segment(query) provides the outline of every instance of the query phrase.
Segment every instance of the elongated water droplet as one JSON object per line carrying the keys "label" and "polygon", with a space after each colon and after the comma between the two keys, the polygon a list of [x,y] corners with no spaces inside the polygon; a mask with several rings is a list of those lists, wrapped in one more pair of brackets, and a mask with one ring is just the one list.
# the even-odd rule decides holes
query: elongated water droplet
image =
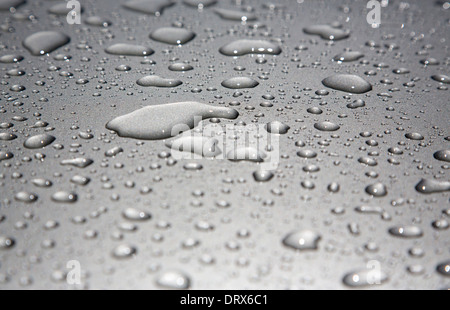
{"label": "elongated water droplet", "polygon": [[175,45],[182,45],[187,43],[194,39],[197,35],[193,32],[182,28],[168,27],[163,27],[165,28],[160,28],[151,33],[150,38],[156,41],[168,44]]}
{"label": "elongated water droplet", "polygon": [[117,118],[109,122],[106,126],[109,129],[117,132],[119,136],[147,140],[153,140],[166,139],[177,135],[185,131],[196,127],[202,119],[219,118],[236,119],[239,114],[235,109],[211,106],[196,102],[180,102],[146,107],[126,115]]}
{"label": "elongated water droplet", "polygon": [[224,46],[219,50],[223,55],[230,56],[241,56],[249,54],[260,54],[279,55],[282,51],[280,47],[268,41],[262,40],[238,40]]}
{"label": "elongated water droplet", "polygon": [[175,4],[176,3],[170,0],[131,0],[122,5],[127,9],[137,12],[142,13],[158,16],[162,14],[165,9]]}
{"label": "elongated water droplet", "polygon": [[120,43],[109,46],[105,50],[105,52],[111,54],[115,55],[132,56],[148,56],[154,54],[154,50],[148,47],[147,47],[140,45],[136,45],[124,43]]}
{"label": "elongated water droplet", "polygon": [[24,147],[31,149],[36,149],[45,147],[49,145],[55,141],[56,139],[55,137],[47,134],[41,134],[43,135],[39,135],[28,138],[24,143]]}
{"label": "elongated water droplet", "polygon": [[450,182],[446,181],[440,181],[427,179],[423,179],[416,185],[415,189],[419,192],[423,194],[430,194],[443,192],[448,191],[450,191]]}
{"label": "elongated water droplet", "polygon": [[289,130],[290,128],[291,127],[278,121],[273,121],[265,125],[265,128],[267,132],[274,134],[286,134]]}
{"label": "elongated water droplet", "polygon": [[182,81],[175,79],[168,79],[164,78],[154,75],[150,76],[147,76],[142,78],[137,81],[137,84],[144,87],[162,87],[166,88],[175,87],[179,86],[183,84]]}
{"label": "elongated water droplet", "polygon": [[441,161],[450,162],[450,150],[442,150],[434,153],[434,158]]}
{"label": "elongated water droplet", "polygon": [[93,160],[86,158],[77,158],[73,159],[70,159],[61,161],[61,165],[66,166],[71,166],[79,168],[85,168],[89,166],[93,163]]}
{"label": "elongated water droplet", "polygon": [[240,21],[244,22],[249,21],[253,21],[257,20],[257,16],[253,13],[247,12],[243,12],[225,9],[215,9],[214,12],[222,18],[226,20],[236,21]]}
{"label": "elongated water droplet", "polygon": [[312,25],[314,26],[310,26],[303,29],[306,34],[317,35],[319,35],[322,39],[329,40],[342,40],[347,38],[351,35],[349,31],[334,27],[330,25]]}
{"label": "elongated water droplet", "polygon": [[355,75],[345,74],[337,74],[327,78],[322,81],[323,85],[333,89],[356,94],[360,94],[368,92],[372,90],[372,85],[361,77]]}
{"label": "elongated water droplet", "polygon": [[146,221],[150,219],[151,219],[151,214],[147,212],[134,208],[128,208],[124,210],[122,214],[124,218],[125,218],[132,221]]}
{"label": "elongated water droplet", "polygon": [[319,234],[313,231],[309,230],[304,230],[302,231],[294,232],[287,235],[283,240],[283,244],[288,247],[298,250],[315,250],[318,248],[318,244],[321,238]]}
{"label": "elongated water droplet", "polygon": [[247,77],[236,77],[234,78],[228,79],[222,82],[222,86],[227,87],[225,88],[235,89],[254,88],[258,86],[260,84],[257,81]]}
{"label": "elongated water droplet", "polygon": [[77,201],[78,197],[76,193],[63,191],[61,191],[54,193],[51,197],[51,198],[54,202],[61,203],[74,203]]}
{"label": "elongated water droplet", "polygon": [[388,281],[388,277],[386,273],[381,270],[366,269],[359,271],[351,272],[345,275],[343,279],[343,282],[346,286],[354,288],[365,287],[382,284]]}
{"label": "elongated water droplet", "polygon": [[163,288],[170,289],[179,289],[177,290],[187,289],[190,287],[191,283],[189,276],[188,276],[182,272],[178,271],[166,271],[157,278],[156,283],[159,286]]}
{"label": "elongated water droplet", "polygon": [[405,238],[419,238],[423,236],[423,232],[422,229],[416,226],[397,226],[389,229],[389,233],[394,236],[396,237]]}
{"label": "elongated water droplet", "polygon": [[33,34],[26,38],[23,42],[24,47],[28,49],[32,55],[37,56],[46,55],[44,54],[50,53],[55,50],[65,45],[70,42],[70,37],[61,32],[55,31],[44,31],[38,32]]}

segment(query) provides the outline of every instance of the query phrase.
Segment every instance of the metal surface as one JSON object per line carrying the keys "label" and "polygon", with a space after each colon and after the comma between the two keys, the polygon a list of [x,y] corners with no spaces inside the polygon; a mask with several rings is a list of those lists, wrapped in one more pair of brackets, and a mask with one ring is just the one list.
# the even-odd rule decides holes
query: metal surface
{"label": "metal surface", "polygon": [[[84,9],[80,25],[68,25],[66,17],[47,13],[56,1],[31,1],[12,12],[1,12],[0,55],[19,54],[26,58],[18,64],[1,64],[0,123],[13,123],[13,127],[0,129],[0,133],[13,133],[17,139],[0,142],[0,151],[13,153],[15,158],[0,161],[0,237],[14,239],[14,246],[0,248],[0,289],[145,289],[168,288],[160,283],[173,270],[185,275],[191,289],[346,289],[345,275],[366,270],[374,263],[386,277],[381,285],[368,285],[368,289],[448,289],[449,278],[436,269],[449,258],[449,191],[425,195],[414,189],[421,179],[450,180],[447,162],[434,159],[434,152],[449,149],[449,123],[448,86],[430,78],[437,74],[449,74],[449,12],[444,1],[391,1],[382,9],[381,27],[374,29],[367,22],[367,1],[279,1],[272,7],[265,1],[223,1],[199,11],[178,1],[157,17],[123,9],[124,0],[80,1]],[[161,152],[171,152],[163,141],[142,141],[120,137],[105,128],[108,121],[146,106],[189,101],[236,109],[240,115],[236,120],[221,119],[221,124],[282,122],[291,128],[279,138],[280,163],[272,180],[261,184],[252,177],[260,164],[217,159],[181,160],[171,166]],[[268,40],[282,48],[280,56],[265,55],[266,63],[257,64],[258,55],[229,57],[219,53],[219,48],[238,39]],[[70,36],[70,43],[45,56],[33,56],[21,44],[27,36],[42,30],[58,30]],[[337,73],[359,75],[371,83],[374,89],[364,94],[350,94],[325,87],[322,80]],[[181,25],[197,34],[194,40],[180,47],[151,40],[149,36],[156,28]],[[304,32],[304,27],[335,22],[351,32],[349,38],[332,42]],[[316,249],[295,250],[282,242],[290,232],[309,230],[320,236]],[[104,49],[115,43],[130,43],[151,47],[156,53],[147,57],[126,57],[107,54]],[[180,80],[184,83],[176,88],[141,87],[135,81],[149,74]],[[245,22],[225,20],[213,12],[216,7],[253,12],[259,20]],[[226,79],[246,75],[260,82],[257,87],[238,91],[220,85]],[[44,149],[28,149],[22,145],[28,137],[46,132],[57,139]],[[388,230],[399,225],[419,227],[423,235],[412,238],[395,237]],[[130,206],[151,213],[151,219],[137,222],[128,220],[122,213]],[[363,59],[338,64],[333,58],[348,49],[364,53]],[[66,281],[71,261],[80,262],[81,284],[71,285]],[[111,253],[120,245],[132,245],[137,252],[131,258],[119,259]],[[60,191],[75,192],[78,199],[73,203],[56,203],[51,196]],[[61,165],[61,161],[81,157],[95,161],[85,169]],[[85,25],[85,19],[96,14],[112,22],[108,28]],[[366,192],[367,185],[383,183],[389,194],[376,198]],[[335,133],[317,130],[313,124],[328,120],[341,126]],[[183,72],[170,71],[168,67],[175,62],[189,62],[195,70]],[[27,204],[15,198],[19,192],[34,193],[38,200]],[[361,206],[380,207],[385,213],[365,214],[354,209]],[[39,178],[52,180],[49,188],[36,187],[31,180]],[[77,175],[92,179],[85,187],[70,182]],[[316,151],[316,158],[304,159],[296,154],[301,150]],[[365,100],[365,107],[351,109],[346,106],[358,99]],[[204,167],[199,171],[186,170],[184,166],[194,161]],[[124,151],[111,158],[104,153],[116,146]],[[420,141],[405,138],[406,133],[419,133],[425,138]],[[17,67],[27,74],[13,77],[6,72]],[[312,163],[320,168],[319,172],[305,172],[303,168]],[[359,162],[360,157],[376,160],[375,167]],[[435,58],[439,65],[423,65],[420,60]],[[10,90],[13,85],[23,85],[26,89],[18,93]],[[49,122],[45,128],[31,128],[38,121]],[[338,193],[327,189],[332,182],[339,184]],[[408,68],[408,74],[393,74],[397,68]],[[387,151],[394,146],[402,150],[399,156]],[[54,60],[60,54],[72,56],[69,60]],[[130,71],[115,70],[120,64],[131,67]],[[314,114],[309,108],[321,108],[322,114]],[[438,219],[445,228],[432,227]],[[90,80],[85,85],[75,83],[79,79]],[[50,65],[61,67],[57,72],[49,70]],[[368,47],[367,41],[377,42],[377,47]],[[259,105],[270,100],[273,108]],[[140,63],[147,58],[156,64]],[[27,119],[18,122],[17,115]],[[388,79],[392,84],[379,82]]]}

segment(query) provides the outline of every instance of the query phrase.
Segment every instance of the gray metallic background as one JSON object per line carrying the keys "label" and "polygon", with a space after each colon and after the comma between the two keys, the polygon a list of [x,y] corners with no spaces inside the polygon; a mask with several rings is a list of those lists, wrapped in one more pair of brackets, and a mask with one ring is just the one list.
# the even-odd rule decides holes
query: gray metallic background
{"label": "gray metallic background", "polygon": [[[388,282],[368,288],[399,289],[440,289],[449,287],[449,278],[435,271],[437,265],[450,259],[449,229],[436,230],[431,223],[439,219],[448,221],[449,192],[426,195],[417,192],[414,187],[423,178],[449,181],[448,163],[433,158],[433,152],[449,149],[449,114],[448,88],[430,78],[434,74],[449,74],[449,10],[443,9],[444,1],[391,1],[383,10],[381,29],[372,29],[366,21],[366,1],[277,1],[278,8],[271,10],[263,6],[266,1],[247,0],[241,1],[222,0],[216,5],[199,12],[179,2],[157,17],[128,11],[121,7],[122,0],[80,0],[85,9],[81,19],[91,15],[105,16],[113,25],[107,28],[67,24],[65,17],[50,15],[46,12],[56,1],[29,1],[17,12],[35,16],[34,20],[18,20],[10,12],[1,12],[0,55],[19,54],[26,58],[19,64],[1,64],[0,122],[12,122],[14,127],[0,131],[17,134],[17,140],[0,142],[0,151],[11,151],[15,158],[0,162],[0,218],[0,235],[15,239],[14,248],[0,250],[0,289],[70,289],[64,278],[67,261],[79,260],[83,273],[83,284],[75,288],[102,289],[156,289],[158,276],[169,270],[178,270],[188,275],[191,289],[346,289],[342,279],[347,273],[365,269],[368,261],[377,260],[388,277]],[[223,106],[238,100],[239,121],[262,124],[277,120],[289,125],[291,130],[280,138],[281,163],[275,178],[267,183],[256,183],[252,176],[258,164],[246,162],[236,163],[224,160],[202,160],[203,171],[185,171],[183,160],[170,167],[157,154],[168,149],[162,141],[139,141],[119,137],[104,126],[113,118],[146,106],[180,101],[194,101]],[[274,41],[284,49],[280,56],[267,56],[267,64],[257,64],[254,56],[248,55],[234,59],[220,54],[218,48],[239,38],[259,38]],[[62,31],[72,38],[68,45],[46,56],[34,57],[22,46],[22,40],[33,32],[51,29]],[[314,91],[326,89],[321,80],[335,73],[350,73],[365,77],[375,87],[370,93],[345,97],[346,93],[329,89],[329,96],[317,96]],[[181,47],[174,47],[149,39],[150,31],[179,21],[198,35],[193,41]],[[143,58],[108,55],[103,50],[108,46],[119,41],[150,46],[157,52],[150,57],[157,65],[140,64]],[[311,229],[322,236],[316,251],[296,251],[283,245],[282,240],[290,231]],[[303,33],[304,27],[335,22],[352,31],[350,38],[334,43]],[[247,24],[220,19],[212,10],[218,7],[236,9],[251,7],[264,27],[253,29]],[[30,128],[38,120],[46,121],[53,130],[49,132],[64,149],[58,150],[51,146],[38,150],[29,150],[22,146],[27,137],[45,132],[45,128]],[[177,88],[142,88],[135,81],[151,72],[161,76],[180,79],[185,83]],[[258,87],[243,91],[243,96],[233,97],[234,91],[221,86],[221,82],[230,77],[251,75],[261,83]],[[128,207],[135,207],[152,213],[151,221],[139,223],[135,232],[122,231],[119,226],[128,222],[121,214]],[[406,239],[393,237],[387,230],[396,225],[416,225],[424,231],[422,238]],[[364,52],[364,65],[359,61],[341,64],[331,60],[346,48]],[[117,260],[110,254],[119,244],[133,244],[138,253],[131,259]],[[78,202],[71,204],[57,204],[49,197],[60,190],[77,192]],[[392,218],[387,221],[378,216],[356,213],[354,208],[363,205],[382,207]],[[83,169],[63,167],[60,161],[76,157],[92,158],[95,164]],[[388,189],[387,197],[375,198],[365,193],[365,187],[376,182],[384,183]],[[296,141],[303,141],[318,154],[316,159],[305,160],[297,156]],[[314,123],[327,120],[339,124],[342,128],[333,134],[314,129]],[[186,73],[170,72],[167,67],[176,60],[189,62],[195,69]],[[14,200],[15,194],[22,191],[37,193],[38,201],[28,204]],[[75,174],[90,177],[92,182],[82,188],[69,182]],[[369,168],[357,160],[375,151],[378,165]],[[45,178],[54,182],[50,188],[39,188],[30,183],[33,178]],[[358,98],[367,102],[364,108],[352,110],[345,106]],[[272,109],[261,107],[265,93],[275,96]],[[105,157],[104,153],[117,145],[125,151],[113,158]],[[319,165],[320,172],[308,174],[301,169],[310,162]],[[426,138],[422,141],[407,140],[404,135],[409,132],[419,132]],[[441,64],[425,67],[419,61],[428,57],[436,58]],[[25,76],[8,77],[5,72],[13,68],[25,70]],[[214,227],[208,231],[196,229],[198,221],[206,221]],[[340,192],[332,194],[326,189],[332,181],[340,184]],[[402,67],[409,68],[410,74],[396,76],[391,70]],[[415,258],[408,252],[413,248],[422,248],[425,254]],[[15,84],[26,86],[26,91],[15,93],[8,89]],[[56,54],[72,55],[71,61],[54,61]],[[313,181],[316,189],[308,190],[300,185],[305,180]],[[404,155],[389,155],[389,147],[400,147]],[[311,107],[320,107],[324,112],[317,116],[306,111]],[[58,221],[58,227],[49,230],[44,227],[48,220]],[[119,72],[114,69],[123,63],[133,69],[128,72]],[[77,216],[86,217],[86,224],[74,224],[72,219]],[[80,138],[79,133],[88,131],[95,136],[89,140]],[[357,223],[360,234],[351,234],[348,226]],[[87,240],[85,231],[97,231],[97,238]],[[54,240],[54,248],[42,247],[44,240]],[[378,49],[365,45],[370,39],[381,45]],[[61,67],[60,72],[48,72],[50,64]],[[83,86],[74,82],[85,77],[91,82]],[[231,207],[223,209],[217,206],[220,201],[227,201]],[[13,116],[25,116],[26,122],[12,121]],[[73,77],[60,77],[61,70],[73,73]],[[368,139],[377,140],[378,147],[365,144]],[[243,228],[251,234],[245,238],[238,236]],[[372,138],[362,138],[360,132],[372,132]],[[142,187],[151,187],[152,193],[141,194]],[[367,250],[366,244],[377,244],[376,251]],[[182,246],[193,240],[199,241],[195,247]],[[376,179],[366,176],[371,170],[379,174]],[[379,83],[384,79],[393,80],[392,86]],[[207,265],[202,258],[206,256],[215,260]],[[36,159],[35,153],[45,154],[45,160]],[[246,67],[244,72],[234,71],[235,66]],[[135,187],[125,187],[126,181],[134,181]],[[338,216],[333,210],[340,208],[346,211]],[[386,63],[388,68],[375,68],[378,63]],[[203,197],[192,195],[197,190],[203,191]],[[296,51],[298,45],[306,46],[308,50]],[[388,158],[395,158],[399,165],[389,163]],[[415,80],[413,88],[403,85]],[[409,269],[422,269],[417,275]],[[429,55],[417,55],[425,49]],[[257,78],[267,74],[267,81]],[[44,80],[44,87],[34,84]],[[376,75],[366,76],[371,69]],[[114,238],[120,232],[122,239]]]}

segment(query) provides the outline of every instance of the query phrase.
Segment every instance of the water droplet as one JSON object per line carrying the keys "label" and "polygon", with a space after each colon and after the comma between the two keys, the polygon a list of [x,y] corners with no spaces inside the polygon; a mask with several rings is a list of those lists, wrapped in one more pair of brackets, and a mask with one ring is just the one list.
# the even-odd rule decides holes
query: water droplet
{"label": "water droplet", "polygon": [[175,2],[168,0],[131,0],[122,5],[123,7],[136,12],[152,15],[160,16],[165,9],[175,4]]}
{"label": "water droplet", "polygon": [[319,122],[321,123],[316,123],[314,124],[314,128],[316,128],[318,130],[326,132],[331,132],[336,131],[340,129],[340,126],[334,123],[330,122]]}
{"label": "water droplet", "polygon": [[10,152],[4,151],[0,151],[0,162],[4,160],[8,160],[13,158],[14,156],[14,154]]}
{"label": "water droplet", "polygon": [[265,125],[265,128],[267,132],[275,134],[285,134],[289,131],[290,127],[289,126],[278,121],[273,121]]}
{"label": "water droplet", "polygon": [[260,54],[279,55],[282,51],[280,47],[268,41],[262,40],[238,40],[224,46],[219,50],[223,55],[228,56],[243,56],[249,54]]}
{"label": "water droplet", "polygon": [[166,88],[177,87],[183,84],[182,81],[175,79],[168,79],[164,78],[154,75],[150,76],[147,76],[142,78],[137,81],[137,84],[144,87],[164,87]]}
{"label": "water droplet", "polygon": [[249,21],[253,21],[257,20],[257,16],[253,13],[247,12],[243,12],[225,9],[215,9],[214,12],[222,18],[226,20],[236,21],[240,21],[244,22]]}
{"label": "water droplet", "polygon": [[450,77],[447,76],[442,74],[437,74],[439,75],[433,75],[431,78],[436,81],[439,82],[447,84],[450,84]]}
{"label": "water droplet", "polygon": [[71,166],[79,168],[85,168],[89,166],[93,163],[93,160],[86,158],[77,158],[73,159],[70,159],[61,161],[61,165],[66,166]]}
{"label": "water droplet", "polygon": [[234,77],[236,78],[231,78],[224,81],[220,84],[224,87],[232,89],[236,89],[253,88],[257,87],[260,84],[257,81],[247,77]]}
{"label": "water droplet", "polygon": [[182,63],[174,63],[169,66],[169,70],[173,71],[180,72],[190,71],[194,69],[194,67],[188,64]]}
{"label": "water droplet", "polygon": [[443,192],[447,191],[450,191],[450,182],[433,180],[427,179],[423,179],[416,185],[415,189],[419,192],[423,194],[430,194]]}
{"label": "water droplet", "polygon": [[283,244],[288,247],[298,250],[315,250],[318,248],[318,244],[321,238],[319,234],[313,231],[309,230],[301,230],[303,231],[294,232],[287,235],[283,240]]}
{"label": "water droplet", "polygon": [[[442,275],[448,277],[450,276],[450,261],[447,261],[440,264],[436,267],[437,272]],[[1,241],[0,243],[1,245]]]}
{"label": "water droplet", "polygon": [[148,47],[143,46],[124,43],[119,43],[110,46],[105,49],[105,52],[113,55],[132,56],[148,56],[154,54],[154,50]]}
{"label": "water droplet", "polygon": [[7,250],[13,248],[15,244],[15,240],[13,238],[4,236],[0,236],[0,250]]}
{"label": "water droplet", "polygon": [[137,248],[133,246],[126,244],[121,244],[114,249],[112,253],[113,257],[114,257],[117,259],[128,259],[137,254]]}
{"label": "water droplet", "polygon": [[367,269],[362,271],[351,272],[344,276],[343,283],[347,286],[354,288],[365,287],[373,285],[383,284],[384,282],[388,281],[388,277],[386,273],[381,270],[375,270]]}
{"label": "water droplet", "polygon": [[74,203],[77,201],[78,197],[76,193],[63,191],[61,191],[54,193],[51,197],[51,198],[54,202],[61,203]]}
{"label": "water droplet", "polygon": [[405,238],[419,238],[423,236],[423,232],[422,229],[416,226],[397,226],[389,229],[389,233],[394,236],[396,237]]}
{"label": "water droplet", "polygon": [[193,102],[182,102],[145,107],[129,114],[119,117],[109,122],[106,126],[109,129],[117,132],[119,136],[147,140],[156,140],[169,138],[189,129],[195,128],[202,119],[219,118],[236,119],[239,114],[235,109],[210,106],[201,103]]}
{"label": "water droplet", "polygon": [[314,26],[310,26],[303,29],[306,34],[317,35],[319,35],[322,39],[329,40],[342,40],[347,38],[350,36],[350,32],[346,30],[341,29],[337,27],[334,27],[330,25],[312,25]]}
{"label": "water droplet", "polygon": [[364,57],[364,54],[360,52],[356,51],[348,51],[343,53],[342,53],[334,57],[333,60],[337,62],[352,62],[360,59]]}
{"label": "water droplet", "polygon": [[170,289],[179,289],[177,290],[187,289],[190,287],[191,283],[189,276],[188,276],[182,272],[178,271],[166,271],[159,276],[156,281],[157,285],[163,288]]}
{"label": "water droplet", "polygon": [[26,38],[23,42],[24,47],[28,49],[32,55],[37,56],[44,55],[53,51],[65,45],[70,42],[70,37],[61,32],[55,31],[44,31],[38,32],[33,34]]}
{"label": "water droplet", "polygon": [[49,145],[55,141],[56,139],[55,137],[47,134],[41,134],[43,135],[39,135],[28,138],[24,143],[24,147],[31,149],[37,149],[45,147]]}
{"label": "water droplet", "polygon": [[372,90],[372,85],[361,77],[355,75],[345,74],[337,74],[327,78],[322,81],[323,85],[333,89],[356,94],[360,94],[368,92]]}
{"label": "water droplet", "polygon": [[450,150],[442,150],[434,153],[434,158],[441,161],[450,162]]}
{"label": "water droplet", "polygon": [[253,173],[253,176],[256,182],[269,182],[274,177],[274,173],[272,171],[258,170]]}
{"label": "water droplet", "polygon": [[374,184],[367,186],[365,190],[368,194],[373,196],[376,197],[383,197],[387,195],[388,193],[387,188],[384,184],[380,183],[375,183],[377,184]]}
{"label": "water droplet", "polygon": [[26,203],[32,203],[38,200],[38,198],[37,194],[26,192],[20,192],[16,194],[14,198],[18,201]]}
{"label": "water droplet", "polygon": [[[215,157],[223,153],[218,146],[219,142],[217,139],[200,136],[194,136],[188,135],[172,141],[169,141],[165,144],[174,152],[187,152],[199,155],[206,158],[210,158]],[[173,158],[174,157],[178,159],[178,155],[173,154]]]}
{"label": "water droplet", "polygon": [[160,28],[151,33],[150,38],[156,41],[168,44],[175,45],[182,45],[187,43],[194,39],[197,35],[193,32],[182,28],[168,27],[163,27],[165,28]]}
{"label": "water droplet", "polygon": [[150,219],[151,219],[151,214],[147,212],[134,208],[128,208],[124,210],[122,214],[124,218],[125,218],[132,221],[146,221]]}

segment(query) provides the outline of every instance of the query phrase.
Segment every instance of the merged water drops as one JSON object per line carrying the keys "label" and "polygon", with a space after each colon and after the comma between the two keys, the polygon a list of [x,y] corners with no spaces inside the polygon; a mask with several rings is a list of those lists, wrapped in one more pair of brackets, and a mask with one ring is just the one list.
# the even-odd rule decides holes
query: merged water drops
{"label": "merged water drops", "polygon": [[330,25],[315,25],[304,28],[303,30],[305,33],[313,35],[317,35],[326,40],[340,40],[347,39],[350,35],[350,31],[342,29],[341,27],[334,27]]}
{"label": "merged water drops", "polygon": [[146,107],[126,115],[117,118],[107,123],[106,128],[117,132],[119,136],[145,140],[153,140],[166,139],[177,135],[198,125],[200,121],[204,119],[217,118],[236,119],[239,114],[235,109],[211,106],[196,102],[182,102],[151,106]]}
{"label": "merged water drops", "polygon": [[230,43],[220,48],[219,52],[226,56],[243,56],[249,54],[258,54],[279,55],[282,51],[280,47],[268,41],[262,40],[248,40],[244,39],[242,40],[238,40]]}
{"label": "merged water drops", "polygon": [[139,79],[136,83],[141,86],[146,87],[161,87],[166,88],[177,87],[183,84],[183,82],[179,80],[175,79],[169,79],[154,75],[150,76],[147,76]]}
{"label": "merged water drops", "polygon": [[111,54],[115,55],[132,56],[149,56],[153,54],[154,54],[154,50],[148,47],[140,45],[136,45],[124,43],[118,43],[110,46],[105,49],[105,52]]}
{"label": "merged water drops", "polygon": [[41,56],[51,52],[65,45],[70,42],[70,37],[63,33],[58,31],[41,31],[33,34],[27,37],[23,42],[24,47],[29,50],[30,53],[35,56]]}

